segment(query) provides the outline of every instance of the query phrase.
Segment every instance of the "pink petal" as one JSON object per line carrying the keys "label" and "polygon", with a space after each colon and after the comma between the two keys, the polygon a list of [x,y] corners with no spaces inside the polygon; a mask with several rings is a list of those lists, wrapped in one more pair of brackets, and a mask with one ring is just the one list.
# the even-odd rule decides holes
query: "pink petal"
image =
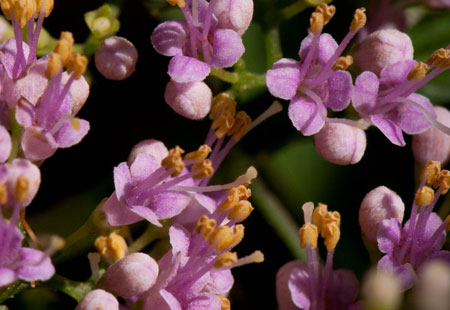
{"label": "pink petal", "polygon": [[329,93],[327,102],[325,102],[325,105],[330,108],[334,111],[342,111],[347,107],[350,102],[351,97],[353,88],[352,79],[351,74],[347,71],[342,71],[340,70],[333,73],[329,79],[327,80]]}
{"label": "pink petal", "polygon": [[26,158],[32,161],[36,161],[43,160],[51,156],[57,151],[58,145],[52,136],[40,127],[29,127],[24,129],[21,140],[21,146],[24,152]]}
{"label": "pink petal", "polygon": [[143,218],[151,223],[156,226],[162,227],[162,225],[159,221],[159,219],[157,215],[149,208],[144,206],[130,206],[131,211],[132,211]]}
{"label": "pink petal", "polygon": [[333,271],[332,276],[332,293],[336,296],[338,304],[344,309],[348,306],[354,301],[355,301],[358,294],[359,283],[356,277],[350,270],[342,269],[338,269]]}
{"label": "pink petal", "polygon": [[325,122],[323,118],[320,114],[319,109],[323,109],[322,113],[326,116],[326,111],[323,106],[319,108],[315,103],[304,97],[294,97],[289,106],[288,110],[288,114],[295,128],[300,131],[303,135],[307,136],[312,135],[320,131],[320,129],[324,126]]}
{"label": "pink petal", "polygon": [[268,70],[266,76],[266,83],[270,93],[274,96],[282,99],[289,100],[294,97],[297,91],[299,84],[299,74],[300,72],[298,62],[292,59],[284,58],[274,63],[272,69]]}
{"label": "pink petal", "polygon": [[117,198],[116,192],[113,192],[106,202],[103,204],[102,208],[106,215],[108,224],[111,226],[119,226],[132,224],[142,220],[142,217],[131,211],[129,206],[124,203],[119,201]]}
{"label": "pink petal", "polygon": [[375,115],[371,117],[371,119],[372,123],[394,144],[399,146],[403,146],[407,143],[405,143],[401,128],[391,120],[378,115]]}
{"label": "pink petal", "polygon": [[167,21],[157,26],[153,32],[151,36],[151,41],[154,47],[157,52],[166,56],[170,56],[183,55],[183,50],[186,44],[188,33],[188,29],[186,21]]}
{"label": "pink petal", "polygon": [[88,121],[81,119],[73,118],[75,119],[68,119],[64,121],[61,127],[54,135],[56,141],[61,148],[67,148],[79,143],[84,137],[88,132],[90,128],[90,125]]}
{"label": "pink petal", "polygon": [[[291,273],[295,270],[306,270],[306,266],[304,262],[298,261],[291,261],[282,266],[277,273],[276,278],[276,294],[278,305],[280,310],[298,310],[298,308],[293,302],[290,289],[289,288],[289,284]],[[305,304],[309,304],[309,301],[304,303]]]}
{"label": "pink petal", "polygon": [[28,281],[37,280],[41,281],[45,281],[51,278],[55,274],[55,269],[51,262],[50,258],[42,252],[34,249],[28,248],[22,248],[20,252],[21,254],[21,265],[16,271],[19,278]]}
{"label": "pink petal", "polygon": [[17,278],[16,273],[10,269],[2,267],[0,267],[0,288],[4,287],[14,282]]}
{"label": "pink petal", "polygon": [[169,233],[170,243],[172,247],[172,251],[173,255],[176,255],[176,253],[179,253],[184,257],[188,255],[188,252],[190,243],[190,239],[191,235],[190,234],[187,230],[182,227],[177,225],[178,226],[171,226],[169,230]]}
{"label": "pink petal", "polygon": [[[331,58],[338,46],[338,45],[331,35],[325,33],[320,35],[318,48],[316,52],[317,61],[316,62],[321,65],[325,65],[330,58]],[[310,47],[313,37],[312,35],[308,35],[301,43],[299,54],[301,60],[305,59]]]}
{"label": "pink petal", "polygon": [[309,294],[310,296],[309,281],[309,275],[307,271],[306,264],[298,268],[294,268],[291,273],[289,279],[288,286],[291,293],[293,303],[298,307],[302,309],[307,309],[310,305],[310,301]]}
{"label": "pink petal", "polygon": [[389,254],[393,253],[395,247],[399,245],[401,239],[402,229],[401,225],[395,217],[390,219],[386,219],[381,221],[378,228],[377,237],[378,246],[381,252]]}
{"label": "pink petal", "polygon": [[117,197],[120,201],[125,199],[131,185],[131,176],[130,171],[126,163],[127,162],[123,162],[118,165],[118,166],[114,168],[114,181],[115,189]]}
{"label": "pink petal", "polygon": [[202,81],[207,77],[210,72],[210,66],[204,62],[192,57],[177,55],[171,59],[169,64],[168,73],[171,78],[178,83],[185,83]]}
{"label": "pink petal", "polygon": [[401,61],[394,64],[388,66],[383,69],[380,74],[380,82],[383,88],[390,88],[399,84],[406,81],[407,77],[409,73],[413,68],[418,61],[412,60],[404,60],[406,61]]}
{"label": "pink petal", "polygon": [[1,163],[5,162],[8,158],[10,154],[12,146],[11,137],[8,130],[0,124],[0,163]]}
{"label": "pink petal", "polygon": [[378,94],[379,86],[379,81],[377,77],[373,72],[365,71],[359,75],[356,79],[352,97],[352,103],[354,107],[358,113],[362,114],[362,116],[367,115],[371,115],[376,104]]}
{"label": "pink petal", "polygon": [[235,31],[228,29],[217,29],[214,33],[214,38],[212,59],[211,66],[219,68],[224,68],[233,66],[239,59],[243,55],[245,48],[243,44],[242,39]]}
{"label": "pink petal", "polygon": [[[418,134],[424,131],[430,127],[430,123],[421,111],[409,104],[404,103],[400,105],[397,109],[397,116],[395,119],[391,118],[402,130],[409,134]],[[428,98],[418,94],[413,93],[406,98],[410,99],[423,107],[430,114],[436,116],[433,107]]]}

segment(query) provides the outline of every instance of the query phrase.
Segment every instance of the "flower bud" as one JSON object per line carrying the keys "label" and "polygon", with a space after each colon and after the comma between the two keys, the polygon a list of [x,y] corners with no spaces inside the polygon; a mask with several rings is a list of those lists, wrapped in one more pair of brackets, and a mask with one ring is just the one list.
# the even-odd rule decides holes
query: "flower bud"
{"label": "flower bud", "polygon": [[168,105],[177,113],[187,118],[194,120],[199,120],[204,118],[210,111],[212,99],[212,93],[209,87],[203,82],[182,83],[178,83],[172,80],[166,86],[164,98]]}
{"label": "flower bud", "polygon": [[8,192],[8,202],[5,204],[10,207],[14,207],[18,202],[24,207],[30,204],[37,192],[39,188],[41,180],[41,176],[39,168],[26,159],[15,159],[10,163],[6,164],[8,173],[6,184]]}
{"label": "flower bud", "polygon": [[135,70],[138,56],[138,52],[132,43],[123,37],[113,36],[107,38],[98,49],[95,55],[95,64],[98,71],[106,78],[112,80],[123,80],[129,77]]}
{"label": "flower bud", "polygon": [[364,309],[385,309],[394,310],[399,308],[402,298],[402,287],[400,281],[394,274],[382,271],[371,270],[364,278],[362,289]]}
{"label": "flower bud", "polygon": [[401,223],[403,219],[404,211],[405,207],[403,202],[397,193],[384,186],[380,186],[367,193],[362,202],[359,211],[359,222],[363,233],[367,239],[373,242],[377,242],[377,236],[378,226],[381,221],[385,219],[396,218]]}
{"label": "flower bud", "polygon": [[253,0],[241,0],[237,1],[231,0],[217,0],[214,5],[214,14],[218,19],[218,28],[232,29],[242,36],[249,26],[252,19],[253,13]]}
{"label": "flower bud", "polygon": [[413,59],[413,46],[411,40],[408,35],[395,29],[384,29],[372,33],[365,38],[361,43],[355,55],[356,61],[357,63],[363,71],[368,70],[373,72],[378,75],[379,75],[382,69],[387,66],[400,61],[409,60]]}
{"label": "flower bud", "polygon": [[82,299],[78,305],[75,310],[119,310],[119,304],[116,298],[111,294],[101,289],[97,289],[90,292]]}
{"label": "flower bud", "polygon": [[156,162],[161,163],[161,161],[169,155],[168,149],[166,147],[163,142],[153,139],[147,139],[140,142],[133,147],[128,158],[128,164],[131,165],[139,154],[145,154],[153,156],[155,158]]}
{"label": "flower bud", "polygon": [[[414,158],[423,166],[425,166],[429,160],[440,161],[442,166],[444,166],[450,161],[450,136],[449,136],[436,128],[432,126],[421,134],[415,135],[412,138],[412,147]],[[437,121],[447,126],[450,126],[450,112],[444,107],[437,106],[434,107],[437,117]]]}
{"label": "flower bud", "polygon": [[95,38],[102,39],[110,36],[116,33],[120,29],[120,24],[111,7],[107,4],[106,4],[96,10],[85,13],[85,21]]}
{"label": "flower bud", "polygon": [[424,2],[430,6],[436,8],[450,8],[450,0],[428,0],[426,1],[422,1]]}
{"label": "flower bud", "polygon": [[107,289],[109,291],[116,295],[126,298],[130,298],[143,293],[152,287],[156,281],[159,269],[158,265],[154,259],[148,255],[143,253],[133,253],[126,256],[109,267],[104,276]]}
{"label": "flower bud", "polygon": [[314,141],[317,152],[326,160],[339,165],[344,165],[355,164],[359,162],[364,154],[366,146],[366,137],[365,133],[362,129],[344,124],[340,123],[327,123],[314,137]]}

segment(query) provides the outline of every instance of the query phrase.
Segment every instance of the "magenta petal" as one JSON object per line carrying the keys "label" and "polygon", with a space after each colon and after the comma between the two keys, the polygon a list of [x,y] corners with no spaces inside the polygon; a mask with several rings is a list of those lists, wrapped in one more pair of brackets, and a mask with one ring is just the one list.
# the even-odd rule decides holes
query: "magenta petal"
{"label": "magenta petal", "polygon": [[399,146],[403,146],[407,143],[405,143],[401,128],[391,120],[389,119],[384,118],[378,115],[373,115],[371,118],[372,123],[394,144]]}
{"label": "magenta petal", "polygon": [[276,294],[278,305],[280,310],[298,310],[297,306],[295,306],[292,300],[291,293],[288,286],[291,273],[295,269],[302,269],[306,270],[305,263],[300,261],[291,261],[282,266],[277,273],[276,278]]}
{"label": "magenta petal", "polygon": [[395,217],[390,219],[386,219],[381,221],[378,228],[377,237],[378,246],[381,252],[391,254],[389,253],[393,253],[394,248],[399,244],[401,238],[402,230],[401,224],[399,222]]}
{"label": "magenta petal", "polygon": [[162,227],[162,225],[159,221],[159,219],[157,215],[149,208],[145,206],[131,206],[130,209],[135,213],[151,223],[156,226]]}
{"label": "magenta petal", "polygon": [[174,56],[183,54],[183,50],[186,44],[188,29],[187,23],[184,21],[167,21],[157,26],[153,32],[151,36],[151,41],[156,51],[161,54],[167,56]]}
{"label": "magenta petal", "polygon": [[58,145],[52,136],[40,127],[29,127],[24,129],[21,140],[21,145],[24,152],[26,158],[32,161],[36,161],[43,160],[53,155],[57,149]]}
{"label": "magenta petal", "polygon": [[4,127],[5,126],[0,125],[0,163],[1,163],[5,162],[8,158],[10,154],[12,146],[11,137],[8,130]]}
{"label": "magenta petal", "polygon": [[14,282],[17,278],[16,273],[10,269],[2,267],[0,267],[0,288],[1,288],[10,284]]}
{"label": "magenta petal", "polygon": [[212,60],[211,66],[219,68],[224,68],[233,66],[239,59],[243,55],[245,48],[243,44],[242,39],[235,31],[228,29],[217,29],[214,33],[214,38]]}
{"label": "magenta petal", "polygon": [[327,102],[325,102],[325,105],[330,108],[334,111],[341,111],[345,109],[348,105],[350,103],[353,87],[351,74],[347,71],[343,71],[339,70],[339,71],[334,72],[328,80],[328,89],[329,93]]}
{"label": "magenta petal", "polygon": [[88,132],[90,128],[90,125],[88,121],[81,119],[68,119],[63,122],[61,127],[54,135],[56,141],[61,148],[67,148],[79,143],[84,137]]}
{"label": "magenta petal", "polygon": [[205,293],[201,293],[197,295],[196,295],[194,299],[188,301],[188,302],[184,307],[183,305],[183,309],[188,310],[221,310],[221,303],[218,297],[212,294]]}
{"label": "magenta petal", "polygon": [[35,118],[35,111],[33,105],[32,105],[26,100],[19,100],[17,104],[16,109],[15,117],[17,122],[24,127],[29,127],[33,125],[33,122]]}
{"label": "magenta petal", "polygon": [[119,226],[132,224],[142,220],[142,217],[131,211],[128,205],[124,203],[119,201],[117,198],[116,192],[113,192],[106,202],[103,204],[102,208],[106,215],[108,224],[111,226]]}
{"label": "magenta petal", "polygon": [[[395,119],[390,118],[404,131],[409,134],[418,134],[424,131],[430,127],[430,123],[421,111],[409,104],[404,103],[399,106],[396,110],[397,114]],[[420,105],[430,114],[436,117],[433,107],[428,98],[418,94],[413,93],[406,98],[410,99]]]}
{"label": "magenta petal", "polygon": [[131,178],[130,171],[128,167],[126,162],[121,162],[118,166],[114,168],[114,182],[116,194],[118,199],[121,200],[125,199],[126,196],[128,192],[131,185]]}
{"label": "magenta petal", "polygon": [[[316,62],[321,65],[326,64],[328,60],[332,57],[338,46],[338,45],[331,35],[325,33],[320,35],[318,48],[316,52],[317,58]],[[313,35],[308,35],[301,43],[299,54],[301,60],[305,59],[308,52],[313,39]]]}
{"label": "magenta petal", "polygon": [[[425,229],[422,236],[421,235],[421,240],[425,241],[425,242],[429,240],[438,228],[439,228],[443,221],[442,220],[435,212],[432,212],[429,216],[429,217],[425,226]],[[441,249],[445,242],[446,232],[442,229],[442,233],[434,243],[432,246],[433,251],[438,251]],[[409,230],[410,221],[407,221],[404,226],[405,232],[408,228]],[[417,244],[420,246],[423,244]]]}
{"label": "magenta petal", "polygon": [[272,69],[267,71],[266,78],[266,83],[270,93],[274,96],[282,99],[289,100],[295,96],[297,89],[299,85],[299,74],[300,72],[298,62],[292,59],[284,58],[274,63]]}
{"label": "magenta petal", "polygon": [[217,271],[211,271],[210,274],[210,281],[208,284],[208,291],[214,294],[227,294],[231,289],[234,283],[234,279],[229,269],[225,269],[227,270]]}
{"label": "magenta petal", "polygon": [[19,278],[28,281],[37,280],[41,281],[45,281],[51,278],[55,274],[55,269],[51,262],[50,258],[42,252],[34,249],[28,248],[22,248],[20,252],[21,256],[21,265],[16,271]]}
{"label": "magenta petal", "polygon": [[[17,47],[16,40],[13,38],[9,39],[7,39],[1,46],[0,50],[1,54],[0,60],[3,65],[4,68],[10,77],[12,77],[12,71],[14,66],[15,60],[17,57]],[[25,59],[28,57],[29,53],[29,49],[28,45],[24,42],[23,41],[22,45],[25,57]]]}
{"label": "magenta petal", "polygon": [[[300,131],[303,135],[307,136],[312,135],[320,131],[320,129],[324,126],[325,122],[323,116],[322,118],[321,113],[326,115],[326,109],[324,106],[318,107],[315,103],[304,97],[294,97],[291,102],[288,109],[288,114],[295,128]],[[319,109],[323,109],[320,113]]]}
{"label": "magenta petal", "polygon": [[291,295],[293,303],[298,307],[302,309],[309,309],[310,304],[310,300],[309,277],[307,270],[306,264],[302,264],[304,265],[299,268],[294,268],[291,273],[289,279],[288,285]]}
{"label": "magenta petal", "polygon": [[159,293],[167,304],[168,305],[170,310],[182,310],[182,308],[179,302],[174,296],[173,294],[164,289],[160,289]]}
{"label": "magenta petal", "polygon": [[192,57],[177,55],[171,59],[169,64],[168,73],[171,78],[178,83],[185,83],[202,81],[207,77],[210,72],[210,66],[204,62]]}
{"label": "magenta petal", "polygon": [[383,69],[380,74],[380,82],[383,88],[389,88],[399,84],[406,81],[407,77],[409,73],[413,68],[417,62],[413,60],[408,60],[404,61],[401,61],[394,64],[388,66]]}
{"label": "magenta petal", "polygon": [[172,252],[174,256],[178,253],[179,253],[184,257],[188,255],[188,253],[190,242],[190,237],[191,237],[188,231],[182,227],[177,225],[178,226],[171,226],[169,230],[169,233],[170,243],[172,247]]}
{"label": "magenta petal", "polygon": [[345,309],[354,301],[355,301],[358,295],[358,291],[359,285],[358,281],[356,277],[350,270],[342,269],[336,269],[332,274],[333,279],[332,282],[332,292],[336,297],[339,304]]}
{"label": "magenta petal", "polygon": [[355,81],[354,91],[353,89],[352,103],[357,112],[363,115],[371,115],[376,103],[379,87],[379,81],[377,77],[373,72],[365,71],[358,76]]}
{"label": "magenta petal", "polygon": [[191,198],[188,194],[180,192],[174,191],[166,191],[159,194],[154,195],[151,199],[149,205],[158,218],[163,219],[171,218],[181,213],[185,207],[189,204]]}
{"label": "magenta petal", "polygon": [[406,290],[413,286],[416,275],[411,265],[407,263],[403,265],[398,263],[391,255],[386,255],[380,259],[377,265],[377,269],[392,273],[396,275],[399,279],[402,284],[403,289]]}

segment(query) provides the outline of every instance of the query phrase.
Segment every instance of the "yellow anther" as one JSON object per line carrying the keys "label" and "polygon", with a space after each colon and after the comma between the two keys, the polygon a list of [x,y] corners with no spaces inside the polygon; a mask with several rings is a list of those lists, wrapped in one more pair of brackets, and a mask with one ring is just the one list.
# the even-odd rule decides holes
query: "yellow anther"
{"label": "yellow anther", "polygon": [[7,202],[8,197],[8,193],[6,185],[4,183],[0,183],[0,204],[3,205]]}
{"label": "yellow anther", "polygon": [[327,229],[329,232],[329,233],[325,239],[325,242],[324,242],[328,252],[334,250],[340,238],[340,230],[336,223],[332,223],[328,225],[327,224]]}
{"label": "yellow anther", "polygon": [[202,215],[204,216],[201,216],[197,223],[195,233],[203,235],[204,240],[208,240],[211,234],[215,229],[216,225],[216,221],[213,219],[209,219],[206,215]]}
{"label": "yellow anther", "polygon": [[324,3],[322,3],[316,7],[315,12],[321,13],[323,15],[324,21],[324,26],[329,22],[334,15],[336,11],[336,7],[333,5],[328,5]]}
{"label": "yellow anther", "polygon": [[221,93],[217,95],[216,95],[213,100],[211,109],[209,114],[209,118],[212,120],[216,119],[223,111],[228,111],[234,118],[234,116],[236,112],[236,107],[237,103],[227,94],[225,93]]}
{"label": "yellow anther", "polygon": [[241,224],[237,224],[239,225],[235,225],[232,230],[232,239],[230,245],[229,243],[229,248],[232,248],[238,245],[242,240],[244,236],[244,226]]}
{"label": "yellow anther", "polygon": [[73,53],[69,60],[67,64],[67,69],[68,73],[75,72],[75,79],[78,79],[85,73],[87,66],[88,61],[86,57],[78,53]]}
{"label": "yellow anther", "polygon": [[11,8],[14,7],[14,3],[15,1],[2,0],[0,3],[1,9],[3,13],[8,20],[11,20]]}
{"label": "yellow anther", "polygon": [[426,185],[431,186],[433,185],[435,181],[438,177],[440,173],[441,167],[441,163],[438,161],[432,161],[430,160],[426,165],[423,170],[421,176],[421,182],[425,182]]}
{"label": "yellow anther", "polygon": [[310,21],[310,25],[309,32],[312,33],[317,33],[323,29],[324,25],[324,17],[322,13],[318,12],[314,12],[311,14]]}
{"label": "yellow anther", "polygon": [[183,148],[182,150],[178,145],[170,150],[168,155],[167,157],[163,159],[161,164],[167,169],[165,170],[172,170],[172,172],[171,176],[174,177],[178,176],[182,171],[184,168],[184,164],[182,160],[181,156],[184,152]]}
{"label": "yellow anther", "polygon": [[33,18],[36,11],[36,4],[35,0],[19,0],[15,1],[11,1],[14,16],[15,20],[19,23],[20,28],[24,28],[29,20]]}
{"label": "yellow anther", "polygon": [[448,191],[450,187],[450,171],[446,170],[441,170],[439,175],[435,181],[433,185],[434,188],[441,188],[441,194],[446,194]]}
{"label": "yellow anther", "polygon": [[346,55],[348,56],[342,56],[338,58],[332,68],[334,71],[341,70],[345,70],[353,64],[353,57],[350,55]]}
{"label": "yellow anther", "polygon": [[443,68],[450,66],[450,50],[448,49],[441,48],[439,49],[433,53],[427,61],[427,65],[431,66],[432,65],[436,67]]}
{"label": "yellow anther", "polygon": [[450,215],[447,215],[446,219],[445,220],[445,227],[446,231],[450,231]]}
{"label": "yellow anther", "polygon": [[427,206],[433,201],[434,197],[434,190],[428,186],[424,186],[418,190],[416,192],[414,201],[417,206],[421,208]]}
{"label": "yellow anther", "polygon": [[23,203],[27,200],[29,192],[29,181],[24,175],[20,175],[17,180],[16,185],[14,192],[14,196],[17,200],[19,203]]}
{"label": "yellow anther", "polygon": [[327,205],[320,203],[319,203],[317,207],[314,210],[312,216],[312,223],[315,224],[318,229],[318,232],[320,232],[323,225],[323,222],[325,217],[328,212],[327,207]]}
{"label": "yellow anther", "polygon": [[227,110],[223,110],[213,122],[211,126],[211,128],[216,131],[215,132],[217,138],[222,138],[233,126],[235,121],[234,114]]}
{"label": "yellow anther", "polygon": [[422,62],[418,62],[408,74],[407,77],[408,80],[419,80],[423,79],[426,75],[429,69],[428,65]]}
{"label": "yellow anther", "polygon": [[221,305],[221,310],[229,310],[231,309],[231,305],[229,300],[225,297],[223,297],[219,295],[216,296],[220,299]]}
{"label": "yellow anther", "polygon": [[166,0],[170,5],[175,6],[179,6],[177,7],[181,8],[185,7],[185,1],[183,0]]}
{"label": "yellow anther", "polygon": [[73,129],[77,131],[80,130],[81,126],[81,123],[79,118],[74,118],[72,119],[71,120],[71,125]]}
{"label": "yellow anther", "polygon": [[300,245],[303,249],[307,246],[312,248],[316,248],[317,246],[318,234],[318,229],[316,225],[309,223],[305,223],[300,229],[299,231]]}
{"label": "yellow anther", "polygon": [[209,239],[209,244],[214,247],[217,252],[219,252],[229,248],[233,238],[233,233],[230,227],[228,226],[220,226],[215,230],[213,231]]}
{"label": "yellow anther", "polygon": [[56,53],[51,53],[48,59],[48,64],[46,72],[46,75],[47,79],[51,79],[54,76],[60,73],[62,69],[63,65],[62,60],[60,55]]}
{"label": "yellow anther", "polygon": [[339,212],[335,211],[331,212],[327,212],[322,220],[321,235],[323,238],[327,238],[332,233],[329,229],[330,225],[334,224],[338,227],[340,227],[340,222],[341,220]]}
{"label": "yellow anther", "polygon": [[94,244],[97,250],[107,262],[114,262],[119,260],[123,258],[126,254],[128,249],[125,239],[120,235],[114,232],[112,232],[108,237],[104,236],[101,236],[97,238]]}
{"label": "yellow anther", "polygon": [[240,193],[238,188],[236,187],[232,187],[228,192],[228,194],[224,201],[219,207],[219,212],[223,212],[228,210],[235,206],[235,205],[239,203],[240,199]]}
{"label": "yellow anther", "polygon": [[225,252],[220,255],[217,258],[214,264],[214,267],[219,268],[225,266],[230,266],[234,263],[237,262],[238,258],[236,252]]}
{"label": "yellow anther", "polygon": [[52,11],[54,7],[54,0],[36,0],[36,11],[35,18],[38,18],[40,13],[44,14],[44,17],[48,17]]}
{"label": "yellow anther", "polygon": [[185,159],[187,160],[196,161],[201,161],[206,159],[210,153],[211,152],[211,148],[208,145],[204,144],[205,145],[201,145],[197,151],[194,151],[189,153],[185,155]]}
{"label": "yellow anther", "polygon": [[228,137],[232,135],[236,142],[240,140],[244,135],[245,134],[247,129],[251,122],[251,118],[248,116],[246,112],[242,111],[241,111],[237,113],[233,126],[227,133]]}
{"label": "yellow anther", "polygon": [[227,218],[230,220],[234,220],[238,223],[244,221],[251,213],[254,209],[249,201],[245,200],[242,200],[233,207],[229,212]]}
{"label": "yellow anther", "polygon": [[60,55],[63,63],[63,65],[67,65],[71,57],[72,53],[72,49],[74,41],[72,33],[68,32],[62,32],[61,35],[60,39],[57,43],[55,47],[54,52]]}
{"label": "yellow anther", "polygon": [[196,163],[192,166],[192,170],[194,171],[198,171],[199,172],[192,177],[195,179],[203,179],[207,178],[211,176],[214,170],[212,166],[212,164],[211,160],[207,159],[203,160],[203,161]]}
{"label": "yellow anther", "polygon": [[350,32],[354,32],[358,31],[363,27],[365,26],[367,19],[365,12],[365,8],[360,8],[356,10],[352,21],[350,27]]}
{"label": "yellow anther", "polygon": [[240,185],[236,188],[237,190],[239,195],[239,199],[242,200],[248,199],[251,195],[251,189],[249,189],[245,186],[247,185]]}

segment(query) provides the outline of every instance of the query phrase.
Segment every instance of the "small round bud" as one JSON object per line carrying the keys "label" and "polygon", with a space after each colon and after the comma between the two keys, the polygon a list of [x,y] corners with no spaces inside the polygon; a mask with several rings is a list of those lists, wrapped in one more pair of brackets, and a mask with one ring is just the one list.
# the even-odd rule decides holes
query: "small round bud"
{"label": "small round bud", "polygon": [[[450,161],[450,137],[446,134],[434,127],[431,127],[422,133],[412,137],[412,147],[414,158],[423,166],[425,166],[429,160],[440,161],[442,166],[444,166]],[[437,106],[434,107],[437,117],[437,121],[447,126],[450,126],[450,112],[444,107]]]}
{"label": "small round bud", "polygon": [[14,207],[18,203],[24,207],[30,204],[37,192],[39,188],[41,180],[41,176],[39,168],[28,160],[22,159],[15,159],[10,163],[6,163],[8,174],[6,183],[8,191],[8,202],[5,204],[10,207]]}
{"label": "small round bud", "polygon": [[252,19],[253,13],[253,0],[242,0],[238,1],[228,0],[217,0],[214,5],[214,14],[218,20],[217,28],[231,29],[235,31],[242,36],[249,26]]}
{"label": "small round bud", "polygon": [[209,87],[204,82],[182,83],[178,83],[172,80],[167,84],[164,96],[166,102],[175,112],[187,118],[194,120],[199,120],[204,118],[210,111],[212,99],[212,93]]}
{"label": "small round bud", "polygon": [[382,69],[387,66],[400,61],[409,60],[413,59],[413,46],[411,40],[408,35],[395,29],[384,29],[372,33],[362,41],[355,55],[356,61],[362,70],[368,70],[373,72],[378,75],[379,75]]}
{"label": "small round bud", "polygon": [[113,36],[106,39],[98,49],[95,55],[95,64],[97,69],[105,78],[113,80],[123,80],[129,77],[135,70],[138,57],[138,53],[137,50],[131,42],[122,37]]}
{"label": "small round bud", "polygon": [[364,197],[359,210],[359,222],[363,233],[367,239],[373,242],[377,242],[377,236],[378,226],[381,221],[385,219],[396,218],[401,223],[403,219],[404,211],[405,207],[403,202],[397,193],[384,186],[379,186],[371,191]]}
{"label": "small round bud", "polygon": [[119,310],[119,304],[116,298],[111,294],[101,289],[97,289],[90,292],[82,299],[78,305],[75,310]]}
{"label": "small round bud", "polygon": [[317,152],[326,160],[339,165],[344,165],[355,164],[359,162],[364,154],[366,146],[366,137],[365,133],[362,129],[344,124],[340,123],[327,123],[314,137],[314,141]]}
{"label": "small round bud", "polygon": [[168,149],[166,147],[163,142],[153,139],[147,139],[140,142],[133,147],[128,158],[128,164],[131,165],[139,154],[147,154],[153,156],[158,163],[162,163],[160,162],[169,155]]}
{"label": "small round bud", "polygon": [[394,310],[399,308],[402,298],[402,287],[398,278],[391,273],[382,271],[372,270],[365,276],[362,287],[364,309],[390,309]]}
{"label": "small round bud", "polygon": [[114,294],[126,298],[130,298],[143,293],[152,287],[156,281],[158,275],[159,269],[158,265],[154,259],[148,255],[143,253],[133,253],[126,256],[109,267],[106,271],[104,276],[107,289]]}

